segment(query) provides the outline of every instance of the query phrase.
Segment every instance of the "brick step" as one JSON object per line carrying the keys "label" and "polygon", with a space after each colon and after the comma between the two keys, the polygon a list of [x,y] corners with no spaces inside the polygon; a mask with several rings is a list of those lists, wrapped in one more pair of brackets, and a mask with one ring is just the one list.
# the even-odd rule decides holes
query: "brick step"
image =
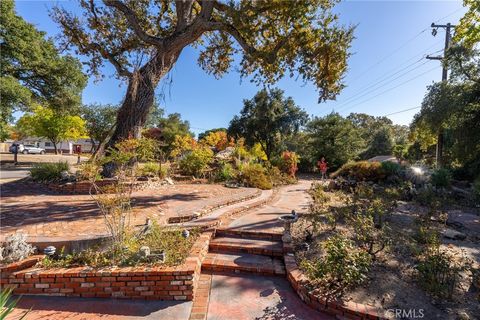
{"label": "brick step", "polygon": [[233,237],[253,239],[257,239],[276,240],[280,241],[282,238],[282,234],[276,233],[262,232],[254,231],[250,231],[238,229],[229,229],[217,228],[215,233],[217,237],[221,236],[226,237]]}
{"label": "brick step", "polygon": [[231,254],[213,252],[209,252],[202,264],[202,270],[206,271],[219,272],[249,273],[265,275],[285,275],[285,267],[283,261],[278,258],[245,253]]}
{"label": "brick step", "polygon": [[210,241],[209,247],[211,252],[236,253],[246,253],[270,256],[283,256],[283,247],[282,242],[274,240],[254,239],[250,239],[234,237],[227,237],[219,236],[221,237],[216,237]]}

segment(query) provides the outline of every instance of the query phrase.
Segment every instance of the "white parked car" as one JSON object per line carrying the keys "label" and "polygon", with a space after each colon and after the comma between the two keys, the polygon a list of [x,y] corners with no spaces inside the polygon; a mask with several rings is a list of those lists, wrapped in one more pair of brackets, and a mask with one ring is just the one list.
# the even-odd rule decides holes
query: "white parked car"
{"label": "white parked car", "polygon": [[45,149],[37,147],[34,145],[33,145],[13,144],[9,149],[10,152],[13,153],[15,152],[14,148],[16,147],[14,146],[18,146],[18,150],[17,151],[18,153],[29,154],[44,154],[46,153]]}

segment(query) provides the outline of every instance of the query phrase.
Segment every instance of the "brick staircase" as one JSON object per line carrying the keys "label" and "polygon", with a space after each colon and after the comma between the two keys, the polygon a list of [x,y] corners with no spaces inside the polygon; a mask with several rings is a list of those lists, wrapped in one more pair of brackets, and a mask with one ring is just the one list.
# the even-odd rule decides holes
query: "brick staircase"
{"label": "brick staircase", "polygon": [[237,273],[250,273],[264,275],[285,275],[285,268],[282,257],[283,255],[283,247],[281,239],[281,234],[243,231],[231,229],[216,229],[215,238],[210,241],[209,251],[202,265],[202,270],[214,273],[222,273],[226,272]]}

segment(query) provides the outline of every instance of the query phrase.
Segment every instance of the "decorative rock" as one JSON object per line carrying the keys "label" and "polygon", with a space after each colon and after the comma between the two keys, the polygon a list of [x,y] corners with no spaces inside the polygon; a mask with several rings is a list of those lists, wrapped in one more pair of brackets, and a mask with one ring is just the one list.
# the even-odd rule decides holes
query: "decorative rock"
{"label": "decorative rock", "polygon": [[68,171],[62,171],[60,174],[62,180],[68,180],[68,179],[70,175]]}
{"label": "decorative rock", "polygon": [[139,254],[143,257],[147,257],[150,256],[150,248],[147,246],[142,246],[139,250]]}
{"label": "decorative rock", "polygon": [[190,235],[190,234],[189,230],[186,230],[186,229],[182,231],[182,235],[184,238],[188,238]]}
{"label": "decorative rock", "polygon": [[464,240],[466,239],[466,235],[462,233],[452,229],[445,229],[442,233],[443,237],[450,239],[457,240]]}

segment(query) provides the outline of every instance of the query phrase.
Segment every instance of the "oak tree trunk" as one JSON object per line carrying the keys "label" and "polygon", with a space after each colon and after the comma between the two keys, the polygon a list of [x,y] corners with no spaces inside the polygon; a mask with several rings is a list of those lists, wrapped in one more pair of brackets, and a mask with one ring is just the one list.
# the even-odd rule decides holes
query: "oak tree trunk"
{"label": "oak tree trunk", "polygon": [[[141,138],[142,129],[147,119],[147,117],[153,105],[155,94],[155,89],[159,82],[170,70],[178,58],[181,51],[171,53],[156,54],[144,67],[134,73],[130,78],[126,94],[120,109],[117,114],[116,124],[115,129],[109,141],[106,145],[106,152],[108,156],[108,148],[114,147],[116,143],[126,139],[132,138],[137,139]],[[111,162],[104,165],[102,173],[103,177],[113,177],[116,167],[115,163]]]}

